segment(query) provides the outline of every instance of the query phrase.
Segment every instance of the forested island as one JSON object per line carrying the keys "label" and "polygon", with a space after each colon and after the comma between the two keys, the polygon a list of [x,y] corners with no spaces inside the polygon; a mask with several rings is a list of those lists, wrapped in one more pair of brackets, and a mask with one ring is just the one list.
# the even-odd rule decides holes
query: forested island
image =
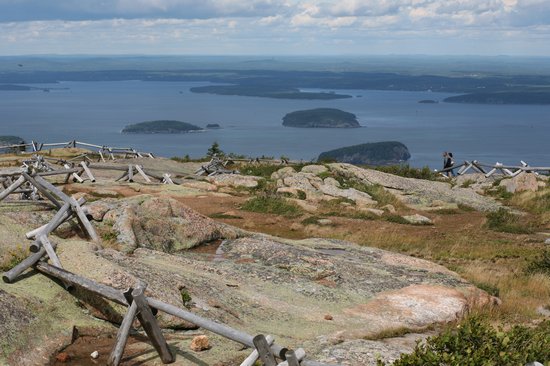
{"label": "forested island", "polygon": [[7,149],[3,147],[8,146],[24,144],[25,144],[25,140],[18,136],[4,135],[5,136],[0,136],[0,153],[11,152],[18,150],[19,151],[25,151],[25,147],[23,147],[12,149]]}
{"label": "forested island", "polygon": [[187,133],[187,132],[203,130],[201,127],[196,126],[189,123],[179,121],[171,120],[156,120],[154,121],[149,121],[133,124],[128,125],[120,132],[127,134],[170,134]]}
{"label": "forested island", "polygon": [[318,158],[318,162],[327,161],[335,161],[359,165],[391,165],[398,164],[407,160],[411,157],[409,150],[403,143],[395,141],[386,141],[384,142],[368,143],[350,146],[337,149],[321,153]]}
{"label": "forested island", "polygon": [[289,127],[308,128],[354,128],[361,127],[357,119],[355,114],[332,108],[318,108],[316,109],[297,111],[286,114],[283,118],[283,126]]}
{"label": "forested island", "polygon": [[296,88],[281,87],[265,85],[219,85],[217,86],[210,86],[194,87],[190,89],[191,92],[198,93],[205,93],[221,95],[233,95],[242,96],[261,97],[281,99],[296,99],[319,100],[326,100],[350,98],[353,96],[326,92],[303,92]]}
{"label": "forested island", "polygon": [[473,93],[445,98],[443,102],[454,103],[489,104],[513,104],[544,105],[550,104],[550,91],[519,91],[515,92],[512,91],[508,92],[493,92]]}

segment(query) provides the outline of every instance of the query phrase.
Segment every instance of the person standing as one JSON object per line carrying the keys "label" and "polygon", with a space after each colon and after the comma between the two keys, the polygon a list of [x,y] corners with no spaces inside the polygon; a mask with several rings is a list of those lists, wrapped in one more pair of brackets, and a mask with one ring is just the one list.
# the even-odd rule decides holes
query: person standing
{"label": "person standing", "polygon": [[[443,155],[444,162],[443,167],[443,169],[447,169],[452,167],[454,166],[454,162],[453,155],[451,152],[444,152]],[[446,172],[448,177],[452,177],[454,176],[454,172],[453,169],[451,169]]]}

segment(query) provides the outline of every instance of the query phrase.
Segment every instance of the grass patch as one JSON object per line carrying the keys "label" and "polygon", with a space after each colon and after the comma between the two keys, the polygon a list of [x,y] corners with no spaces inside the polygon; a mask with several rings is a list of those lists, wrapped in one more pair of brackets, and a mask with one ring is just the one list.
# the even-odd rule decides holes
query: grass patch
{"label": "grass patch", "polygon": [[516,234],[527,234],[532,233],[533,230],[525,224],[521,222],[520,217],[514,214],[503,208],[501,208],[497,211],[488,213],[487,218],[486,227],[494,231],[506,232]]}
{"label": "grass patch", "polygon": [[389,338],[401,337],[407,334],[414,332],[420,332],[428,330],[427,328],[413,330],[407,327],[399,327],[395,328],[388,328],[374,334],[365,336],[364,339],[373,341],[386,339]]}
{"label": "grass patch", "polygon": [[245,175],[257,176],[269,179],[273,173],[283,168],[279,165],[271,164],[244,164],[239,167],[240,172]]}
{"label": "grass patch", "polygon": [[475,181],[471,179],[468,179],[464,181],[460,186],[462,188],[468,188],[475,183]]}
{"label": "grass patch", "polygon": [[293,203],[287,202],[284,198],[273,195],[263,195],[261,196],[254,197],[248,200],[242,205],[241,209],[246,211],[279,215],[291,218],[300,216],[304,213],[300,207]]}
{"label": "grass patch", "polygon": [[214,219],[242,219],[244,218],[240,216],[227,214],[223,213],[219,212],[221,213],[214,213],[207,216]]}
{"label": "grass patch", "polygon": [[6,257],[4,261],[0,265],[0,271],[7,271],[11,269],[17,265],[26,258],[29,254],[28,250],[22,248],[22,246],[18,246],[12,249],[8,252]]}
{"label": "grass patch", "polygon": [[480,282],[472,281],[473,284],[480,289],[483,290],[492,296],[499,297],[500,291],[498,287],[488,283],[484,282]]}
{"label": "grass patch", "polygon": [[439,175],[431,170],[427,165],[422,168],[413,168],[406,164],[401,165],[382,166],[368,167],[368,168],[387,173],[403,177],[420,179],[429,180],[433,181],[440,180]]}
{"label": "grass patch", "polygon": [[387,214],[382,216],[383,218],[384,219],[389,222],[400,224],[410,225],[411,223],[405,219],[401,216],[396,214]]}

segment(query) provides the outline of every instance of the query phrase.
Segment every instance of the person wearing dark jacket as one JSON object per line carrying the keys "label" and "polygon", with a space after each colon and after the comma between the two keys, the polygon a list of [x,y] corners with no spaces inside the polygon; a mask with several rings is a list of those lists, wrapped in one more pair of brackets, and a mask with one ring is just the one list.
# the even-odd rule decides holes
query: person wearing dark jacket
{"label": "person wearing dark jacket", "polygon": [[[454,162],[453,155],[451,152],[444,152],[443,155],[444,160],[443,169],[447,169],[452,167],[454,166]],[[455,175],[453,169],[451,169],[446,172],[449,177],[451,177]]]}

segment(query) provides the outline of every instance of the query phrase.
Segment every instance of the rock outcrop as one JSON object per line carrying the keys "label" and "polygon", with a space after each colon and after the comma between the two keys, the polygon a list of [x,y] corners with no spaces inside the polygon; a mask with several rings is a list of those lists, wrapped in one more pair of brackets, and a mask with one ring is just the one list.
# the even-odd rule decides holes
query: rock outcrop
{"label": "rock outcrop", "polygon": [[453,187],[449,184],[444,182],[430,181],[412,178],[406,178],[370,169],[364,169],[348,164],[333,163],[328,165],[331,170],[346,177],[357,179],[366,184],[376,184],[382,186],[402,200],[406,204],[416,208],[434,207],[441,203],[465,205],[480,211],[497,211],[501,206],[498,202],[488,197],[483,196],[468,188],[457,187]]}
{"label": "rock outcrop", "polygon": [[144,195],[124,200],[105,200],[95,202],[89,205],[89,214],[95,220],[104,223],[101,228],[107,238],[115,238],[118,245],[123,252],[130,253],[139,247],[152,249],[171,253],[191,248],[211,241],[237,237],[244,234],[241,230],[217,222],[194,211],[176,200],[169,198],[160,198]]}

